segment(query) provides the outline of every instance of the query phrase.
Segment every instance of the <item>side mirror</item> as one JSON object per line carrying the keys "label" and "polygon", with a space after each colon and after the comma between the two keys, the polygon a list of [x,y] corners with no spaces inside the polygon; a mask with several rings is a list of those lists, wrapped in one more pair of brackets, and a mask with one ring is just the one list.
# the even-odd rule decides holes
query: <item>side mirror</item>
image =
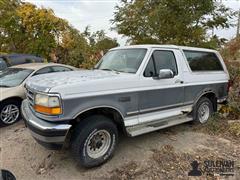
{"label": "side mirror", "polygon": [[168,69],[163,69],[159,70],[158,78],[161,79],[167,79],[175,77],[174,76],[174,74],[172,70]]}

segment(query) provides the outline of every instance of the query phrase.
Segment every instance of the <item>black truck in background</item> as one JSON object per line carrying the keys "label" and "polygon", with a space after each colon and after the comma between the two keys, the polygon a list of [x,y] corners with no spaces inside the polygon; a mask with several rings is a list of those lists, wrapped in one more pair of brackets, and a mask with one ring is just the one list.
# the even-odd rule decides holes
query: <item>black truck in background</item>
{"label": "black truck in background", "polygon": [[0,71],[1,71],[8,67],[21,64],[30,63],[40,63],[44,62],[44,60],[43,58],[28,54],[0,54]]}

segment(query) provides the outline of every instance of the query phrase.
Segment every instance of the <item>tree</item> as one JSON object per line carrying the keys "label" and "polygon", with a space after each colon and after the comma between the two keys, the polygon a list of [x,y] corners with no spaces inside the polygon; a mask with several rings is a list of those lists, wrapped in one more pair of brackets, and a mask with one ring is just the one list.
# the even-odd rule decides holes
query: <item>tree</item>
{"label": "tree", "polygon": [[95,46],[96,49],[102,51],[103,51],[104,55],[109,49],[116,47],[119,46],[119,45],[116,39],[112,39],[108,37],[106,37],[96,43]]}
{"label": "tree", "polygon": [[91,34],[89,27],[82,33],[73,27],[65,20],[55,16],[53,10],[42,7],[40,8],[30,3],[25,3],[18,0],[0,0],[0,52],[11,53],[24,53],[37,55],[53,61],[71,65],[78,67],[83,63],[83,67],[91,68],[101,58],[102,52],[106,52],[110,48],[118,46],[116,39],[112,39],[106,36],[105,31],[100,30]]}
{"label": "tree", "polygon": [[107,51],[112,48],[119,46],[116,39],[113,39],[107,36],[103,29],[92,33],[90,32],[90,28],[91,27],[87,26],[83,34],[85,35],[88,40],[89,44],[90,51],[88,51],[89,53],[89,55],[87,59],[85,59],[80,67],[88,69],[93,68],[94,66]]}
{"label": "tree", "polygon": [[50,9],[41,8],[37,8],[36,6],[29,3],[27,3],[20,6],[17,10],[17,14],[20,18],[20,23],[25,32],[28,36],[28,37],[25,43],[25,48],[28,52],[33,53],[46,57],[48,57],[50,53],[59,43],[63,33],[67,28],[68,27],[68,23],[64,20],[55,16],[53,11]]}
{"label": "tree", "polygon": [[12,50],[13,49],[17,49],[18,43],[16,42],[21,42],[23,38],[21,37],[21,33],[19,30],[18,23],[19,19],[16,15],[16,13],[15,9],[19,7],[20,3],[20,1],[14,0],[0,0],[0,45],[0,51],[2,51],[7,52]]}
{"label": "tree", "polygon": [[211,39],[207,35],[207,31],[218,28],[229,28],[231,25],[229,21],[233,16],[235,14],[228,8],[214,0],[206,0],[202,1],[196,0],[156,0],[142,1],[132,0],[130,1],[122,0],[120,6],[116,6],[116,10],[114,14],[114,18],[112,21],[114,25],[114,29],[119,33],[129,37],[130,43],[135,44],[149,43],[164,44],[172,44],[198,46],[208,46],[207,42]]}
{"label": "tree", "polygon": [[71,65],[77,67],[79,67],[83,62],[85,60],[89,59],[89,54],[90,48],[84,35],[74,28],[70,26],[66,32],[65,31],[62,37],[62,41],[57,48],[56,53],[56,57],[57,55],[58,62]]}
{"label": "tree", "polygon": [[11,52],[28,53],[38,55],[47,58],[49,58],[50,53],[54,50],[61,41],[63,32],[68,28],[68,23],[64,20],[55,16],[53,11],[51,9],[39,8],[32,4],[28,3],[21,3],[20,1],[12,0],[10,1],[3,1],[1,4],[0,14],[3,15],[0,19],[1,20],[0,27],[1,31],[0,36],[1,42],[0,51]]}
{"label": "tree", "polygon": [[105,53],[110,49],[115,47],[119,46],[119,45],[116,39],[113,39],[107,36],[104,30],[99,30],[95,32],[91,33],[90,31],[90,27],[88,26],[87,26],[83,34],[88,38],[89,44],[94,51],[103,51]]}

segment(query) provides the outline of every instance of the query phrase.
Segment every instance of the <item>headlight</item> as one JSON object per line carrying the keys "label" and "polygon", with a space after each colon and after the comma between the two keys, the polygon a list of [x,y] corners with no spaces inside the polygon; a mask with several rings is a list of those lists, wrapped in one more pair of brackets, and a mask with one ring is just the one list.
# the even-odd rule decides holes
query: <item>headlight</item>
{"label": "headlight", "polygon": [[36,94],[35,97],[35,103],[34,108],[37,112],[49,115],[58,115],[62,113],[62,110],[59,97],[57,96],[51,96],[43,94]]}

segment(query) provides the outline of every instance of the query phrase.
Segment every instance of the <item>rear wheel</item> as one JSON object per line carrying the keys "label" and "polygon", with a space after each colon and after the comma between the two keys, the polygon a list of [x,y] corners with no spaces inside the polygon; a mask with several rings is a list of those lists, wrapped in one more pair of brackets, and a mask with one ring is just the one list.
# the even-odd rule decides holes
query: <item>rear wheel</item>
{"label": "rear wheel", "polygon": [[202,97],[198,102],[196,105],[195,109],[194,110],[194,116],[196,117],[194,117],[196,121],[202,124],[206,123],[209,119],[213,113],[213,105],[211,101],[207,98],[206,97]]}
{"label": "rear wheel", "polygon": [[118,140],[118,133],[116,125],[108,118],[104,116],[98,115],[97,115],[86,118],[84,121],[78,125],[73,133],[72,139],[72,143],[71,145],[74,156],[81,165],[85,167],[92,167],[97,166],[102,164],[112,157],[114,151]]}
{"label": "rear wheel", "polygon": [[20,110],[21,102],[13,100],[6,100],[8,101],[1,102],[0,109],[0,125],[5,126],[7,126],[13,124],[18,121],[21,117]]}

